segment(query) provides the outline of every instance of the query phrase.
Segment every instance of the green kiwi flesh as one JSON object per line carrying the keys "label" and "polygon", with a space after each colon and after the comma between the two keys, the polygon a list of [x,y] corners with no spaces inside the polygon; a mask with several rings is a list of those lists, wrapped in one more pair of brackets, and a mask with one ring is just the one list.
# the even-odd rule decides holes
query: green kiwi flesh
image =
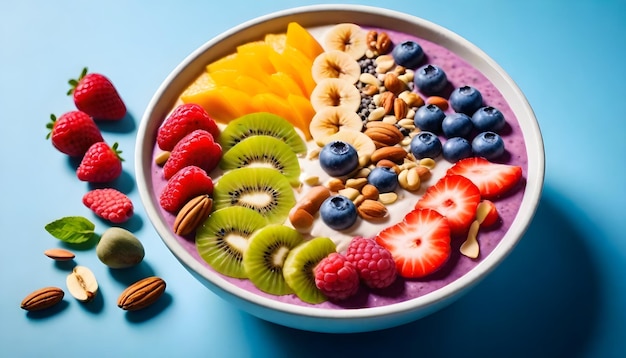
{"label": "green kiwi flesh", "polygon": [[297,155],[288,144],[274,137],[266,135],[256,135],[244,139],[225,152],[220,161],[220,168],[224,170],[228,170],[246,167],[266,167],[275,169],[286,176],[292,186],[296,187],[300,185],[300,167]]}
{"label": "green kiwi flesh", "polygon": [[267,219],[269,223],[282,223],[287,219],[289,212],[296,202],[294,193],[288,179],[279,172],[274,169],[258,167],[245,167],[228,171],[218,179],[213,192],[213,197],[215,210],[233,206],[241,206],[255,210]]}
{"label": "green kiwi flesh", "polygon": [[313,304],[317,304],[327,300],[326,296],[316,287],[314,276],[314,268],[320,261],[331,253],[336,251],[336,245],[330,238],[324,237],[316,237],[299,245],[290,251],[285,260],[283,268],[283,274],[286,282],[301,300]]}
{"label": "green kiwi flesh", "polygon": [[282,117],[271,113],[262,112],[248,114],[233,120],[222,130],[217,140],[225,153],[227,151],[239,142],[248,137],[259,135],[267,135],[272,136],[282,141],[291,147],[293,152],[300,154],[306,153],[307,149],[306,144],[300,135],[297,133],[292,124]]}
{"label": "green kiwi flesh", "polygon": [[292,228],[278,224],[274,224],[265,227],[255,232],[248,240],[248,245],[243,257],[243,263],[247,276],[254,285],[261,290],[267,293],[275,295],[285,295],[293,292],[285,280],[283,274],[283,265],[289,251],[300,244],[303,240],[302,234]]}
{"label": "green kiwi flesh", "polygon": [[256,231],[266,226],[267,222],[265,218],[254,210],[239,206],[233,206],[214,211],[196,231],[196,247],[201,257],[213,268],[218,272],[230,277],[241,278],[247,278],[246,272],[243,265],[243,257],[248,245],[248,239]]}

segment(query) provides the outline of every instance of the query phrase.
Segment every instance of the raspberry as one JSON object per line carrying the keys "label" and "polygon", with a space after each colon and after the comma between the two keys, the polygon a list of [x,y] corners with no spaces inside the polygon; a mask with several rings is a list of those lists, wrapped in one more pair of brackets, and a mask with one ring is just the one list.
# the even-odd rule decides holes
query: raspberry
{"label": "raspberry", "polygon": [[162,208],[171,213],[177,213],[190,199],[203,194],[211,195],[214,187],[212,179],[207,174],[204,170],[196,166],[188,166],[180,170],[169,179],[159,198],[159,202]]}
{"label": "raspberry", "polygon": [[219,129],[216,123],[200,105],[189,103],[178,106],[166,119],[163,124],[159,129],[157,135],[157,144],[162,150],[171,151],[178,142],[184,137],[195,130],[202,129],[208,131],[216,140],[220,133]]}
{"label": "raspberry", "polygon": [[95,189],[88,192],[84,195],[82,200],[85,206],[92,210],[97,216],[114,223],[122,223],[128,221],[133,215],[134,208],[131,200],[124,194],[112,188],[106,188],[102,189]]}
{"label": "raspberry", "polygon": [[332,253],[321,260],[315,268],[314,273],[316,286],[330,299],[337,300],[342,300],[354,295],[358,291],[359,285],[359,277],[355,267],[351,262],[347,261],[345,257],[338,253]]}
{"label": "raspberry", "polygon": [[353,264],[356,268],[360,278],[366,285],[372,288],[385,288],[392,284],[396,278],[397,274],[396,266],[391,254],[388,250],[375,242],[374,240],[361,237],[355,237],[349,244],[346,254],[346,259]]}

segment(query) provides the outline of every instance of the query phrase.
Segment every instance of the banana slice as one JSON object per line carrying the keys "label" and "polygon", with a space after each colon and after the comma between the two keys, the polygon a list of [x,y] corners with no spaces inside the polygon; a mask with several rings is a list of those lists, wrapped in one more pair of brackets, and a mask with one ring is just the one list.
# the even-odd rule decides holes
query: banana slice
{"label": "banana slice", "polygon": [[360,168],[369,165],[372,153],[376,150],[376,146],[372,139],[363,133],[363,132],[351,129],[342,129],[334,134],[324,138],[322,146],[332,141],[337,140],[345,141],[353,146],[356,150],[358,155]]}
{"label": "banana slice", "polygon": [[361,73],[361,69],[359,63],[353,58],[345,52],[337,50],[330,50],[322,53],[315,58],[312,67],[312,76],[316,83],[317,83],[326,78],[337,78],[344,79],[353,84],[357,82]]}
{"label": "banana slice", "polygon": [[353,59],[358,60],[364,55],[368,47],[366,36],[366,32],[358,25],[350,23],[341,23],[330,28],[324,37],[323,42],[323,46],[326,51],[335,50],[343,51],[350,55]]}
{"label": "banana slice", "polygon": [[313,139],[318,145],[323,146],[326,138],[342,130],[349,129],[361,132],[363,126],[363,122],[357,113],[340,106],[338,107],[331,106],[323,108],[314,115],[310,123],[309,131]]}
{"label": "banana slice", "polygon": [[352,111],[356,112],[360,106],[361,100],[360,92],[355,85],[344,79],[334,78],[327,78],[320,81],[313,90],[310,97],[311,104],[316,112],[321,110],[322,108],[332,106],[340,106]]}

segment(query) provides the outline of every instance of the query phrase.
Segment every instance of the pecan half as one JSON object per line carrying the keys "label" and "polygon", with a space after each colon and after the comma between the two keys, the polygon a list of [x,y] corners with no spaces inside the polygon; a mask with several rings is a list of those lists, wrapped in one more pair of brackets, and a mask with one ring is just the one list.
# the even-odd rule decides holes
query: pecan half
{"label": "pecan half", "polygon": [[190,200],[178,213],[173,226],[173,229],[176,234],[183,236],[191,233],[208,217],[212,209],[213,200],[207,195],[200,195]]}
{"label": "pecan half", "polygon": [[57,287],[45,287],[31,293],[24,298],[21,303],[21,308],[28,311],[33,311],[42,310],[53,306],[58,303],[63,299],[64,295],[64,291]]}
{"label": "pecan half", "polygon": [[118,307],[124,310],[133,311],[139,310],[148,307],[158,300],[164,292],[166,287],[166,284],[164,280],[156,276],[152,276],[141,280],[133,284],[124,290],[120,295],[117,302]]}

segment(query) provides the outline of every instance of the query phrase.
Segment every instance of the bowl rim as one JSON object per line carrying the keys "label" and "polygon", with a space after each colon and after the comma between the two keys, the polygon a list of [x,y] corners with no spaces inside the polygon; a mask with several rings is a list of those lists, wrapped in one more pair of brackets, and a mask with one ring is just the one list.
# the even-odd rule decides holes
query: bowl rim
{"label": "bowl rim", "polygon": [[[545,155],[543,141],[537,120],[531,107],[521,90],[508,74],[490,57],[478,47],[454,32],[427,20],[393,10],[365,5],[327,4],[296,7],[267,14],[242,23],[214,37],[199,47],[178,64],[160,85],[147,106],[138,128],[135,152],[135,171],[138,190],[147,215],[159,235],[168,248],[190,273],[200,277],[226,293],[255,306],[289,314],[314,318],[335,318],[359,320],[369,318],[408,313],[432,307],[456,297],[479,282],[505,259],[521,239],[533,218],[542,192],[545,169]],[[447,48],[454,47],[454,53],[463,58],[483,73],[500,91],[517,117],[526,145],[528,159],[525,191],[517,214],[509,229],[494,250],[472,269],[450,283],[434,291],[413,299],[378,307],[341,309],[300,306],[265,297],[236,286],[202,265],[178,243],[170,228],[165,225],[151,191],[151,162],[155,139],[156,130],[174,104],[174,98],[163,100],[171,93],[180,94],[182,89],[201,73],[187,70],[209,56],[216,59],[231,52],[234,47],[226,44],[234,37],[256,37],[259,32],[251,31],[260,28],[276,28],[279,23],[285,28],[288,21],[297,21],[305,27],[321,26],[355,18],[356,16],[365,21],[353,21],[360,24],[364,22],[378,23],[379,28],[383,19],[390,20],[384,27],[399,31],[405,26],[419,28],[425,32],[415,35],[435,42]]]}

